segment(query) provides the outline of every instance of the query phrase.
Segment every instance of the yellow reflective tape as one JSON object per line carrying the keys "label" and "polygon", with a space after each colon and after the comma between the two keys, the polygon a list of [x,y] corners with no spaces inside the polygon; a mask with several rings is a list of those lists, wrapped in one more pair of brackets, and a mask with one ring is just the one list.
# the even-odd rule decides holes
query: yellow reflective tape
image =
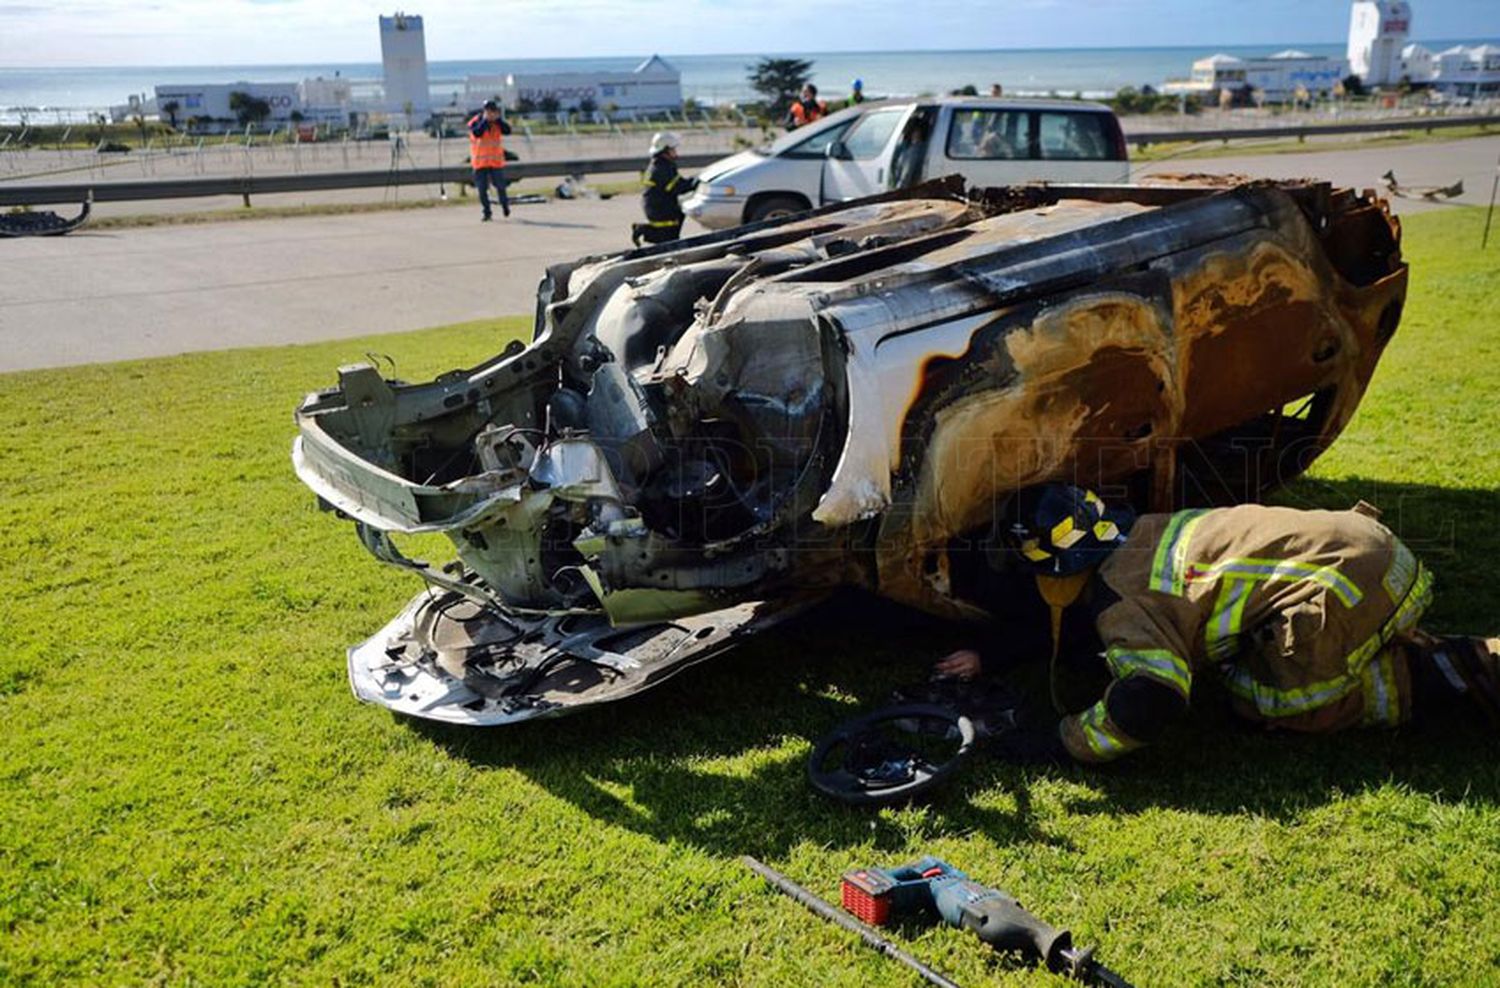
{"label": "yellow reflective tape", "polygon": [[1342,699],[1359,683],[1356,677],[1343,676],[1291,689],[1281,689],[1254,680],[1247,671],[1240,667],[1234,667],[1225,679],[1226,687],[1237,697],[1252,702],[1261,716],[1268,718],[1293,716],[1323,707]]}
{"label": "yellow reflective tape", "polygon": [[1382,584],[1392,602],[1399,604],[1405,597],[1411,588],[1416,577],[1419,564],[1414,555],[1406,546],[1398,541],[1395,546],[1391,563],[1383,577]]}
{"label": "yellow reflective tape", "polygon": [[1114,728],[1109,721],[1105,701],[1101,699],[1078,717],[1078,726],[1089,751],[1100,761],[1112,760],[1129,751],[1141,747],[1140,743]]}
{"label": "yellow reflective tape", "polygon": [[1105,510],[1105,506],[1101,498],[1095,493],[1089,490],[1085,490],[1085,502],[1094,508],[1096,516],[1102,516]]}
{"label": "yellow reflective tape", "polygon": [[1210,658],[1216,662],[1230,658],[1238,650],[1245,606],[1250,596],[1253,583],[1243,578],[1231,577],[1223,581],[1213,609],[1205,625],[1205,648]]}
{"label": "yellow reflective tape", "polygon": [[1181,596],[1185,587],[1186,553],[1190,543],[1192,530],[1206,511],[1202,509],[1177,512],[1173,515],[1158,543],[1153,562],[1149,585],[1152,589]]}
{"label": "yellow reflective tape", "polygon": [[1084,537],[1084,532],[1076,529],[1073,517],[1069,516],[1064,518],[1053,526],[1050,533],[1052,543],[1055,547],[1066,549]]}
{"label": "yellow reflective tape", "polygon": [[1414,576],[1408,591],[1396,609],[1377,632],[1373,634],[1346,657],[1346,667],[1351,675],[1359,675],[1365,667],[1391,639],[1415,628],[1432,600],[1433,576],[1423,563],[1417,562]]}
{"label": "yellow reflective tape", "polygon": [[1112,647],[1106,650],[1106,660],[1112,675],[1119,679],[1134,675],[1144,675],[1158,680],[1171,687],[1186,699],[1190,696],[1192,676],[1189,665],[1183,658],[1168,650],[1162,649],[1132,649],[1120,647]]}
{"label": "yellow reflective tape", "polygon": [[1365,725],[1396,726],[1400,721],[1400,706],[1395,677],[1393,656],[1388,649],[1367,664],[1361,675],[1361,685],[1365,703],[1363,720]]}
{"label": "yellow reflective tape", "polygon": [[666,185],[665,187],[667,191],[671,191],[679,181],[680,176],[674,176]]}
{"label": "yellow reflective tape", "polygon": [[1104,543],[1109,543],[1114,541],[1118,538],[1120,533],[1118,527],[1113,521],[1101,520],[1093,525],[1093,532],[1096,539]]}
{"label": "yellow reflective tape", "polygon": [[1318,584],[1333,593],[1345,607],[1352,607],[1359,603],[1363,595],[1357,586],[1334,567],[1327,565],[1320,566],[1295,560],[1282,560],[1252,557],[1235,557],[1220,561],[1204,569],[1195,568],[1185,577],[1194,582],[1211,582],[1230,575],[1263,582],[1306,580]]}
{"label": "yellow reflective tape", "polygon": [[1028,539],[1021,543],[1020,550],[1023,556],[1030,561],[1039,562],[1051,559],[1051,554],[1040,547],[1039,539]]}

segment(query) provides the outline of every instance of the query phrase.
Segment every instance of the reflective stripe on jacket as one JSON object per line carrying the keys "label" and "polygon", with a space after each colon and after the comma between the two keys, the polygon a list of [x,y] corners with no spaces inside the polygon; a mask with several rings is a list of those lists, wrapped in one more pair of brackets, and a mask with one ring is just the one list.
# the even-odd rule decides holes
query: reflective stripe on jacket
{"label": "reflective stripe on jacket", "polygon": [[647,171],[642,179],[643,188],[642,199],[643,210],[646,218],[651,224],[664,226],[682,222],[684,216],[679,197],[692,191],[696,186],[696,180],[684,178],[679,174],[676,164],[663,153],[653,156]]}
{"label": "reflective stripe on jacket", "polygon": [[1404,663],[1387,646],[1414,628],[1432,597],[1432,575],[1386,527],[1362,511],[1313,511],[1248,505],[1231,508],[1141,516],[1123,546],[1101,563],[1094,586],[1102,607],[1094,619],[1113,681],[1101,701],[1062,722],[1061,731],[1068,750],[1081,762],[1107,761],[1154,739],[1165,719],[1185,709],[1195,673],[1217,669],[1234,698],[1237,712],[1254,721],[1301,730],[1327,731],[1365,723],[1394,725],[1410,714],[1410,686]]}
{"label": "reflective stripe on jacket", "polygon": [[503,144],[503,125],[501,121],[488,122],[481,135],[475,135],[473,131],[476,125],[483,120],[483,114],[479,114],[469,120],[467,125],[470,131],[470,151],[471,165],[474,170],[493,168],[504,168],[505,158]]}

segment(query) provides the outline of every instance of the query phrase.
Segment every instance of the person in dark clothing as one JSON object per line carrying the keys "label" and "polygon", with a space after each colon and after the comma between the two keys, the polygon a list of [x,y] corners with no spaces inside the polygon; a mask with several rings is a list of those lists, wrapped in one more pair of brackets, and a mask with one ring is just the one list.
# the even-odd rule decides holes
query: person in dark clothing
{"label": "person in dark clothing", "polygon": [[468,121],[470,136],[471,160],[474,176],[474,182],[480,201],[483,222],[492,220],[492,207],[488,192],[492,185],[504,216],[509,217],[510,207],[506,189],[507,182],[503,173],[506,160],[502,137],[511,133],[511,127],[502,117],[498,103],[493,100],[485,101],[482,111]]}
{"label": "person in dark clothing", "polygon": [[646,223],[632,225],[632,240],[638,247],[643,242],[655,244],[679,240],[684,215],[679,198],[696,188],[696,180],[683,177],[679,174],[676,162],[680,136],[674,132],[659,132],[653,136],[650,148],[651,159],[643,180],[642,200]]}

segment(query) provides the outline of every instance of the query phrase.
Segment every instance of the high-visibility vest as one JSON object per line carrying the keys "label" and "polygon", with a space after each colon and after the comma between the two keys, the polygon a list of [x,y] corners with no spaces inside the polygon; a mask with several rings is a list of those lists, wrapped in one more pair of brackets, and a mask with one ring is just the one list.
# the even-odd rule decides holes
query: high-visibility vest
{"label": "high-visibility vest", "polygon": [[467,125],[470,129],[470,149],[471,165],[474,170],[489,168],[501,168],[506,165],[503,145],[503,137],[498,120],[487,127],[483,135],[478,137],[473,135],[472,128],[482,117],[482,113],[470,119]]}
{"label": "high-visibility vest", "polygon": [[806,106],[801,100],[796,100],[791,107],[791,112],[795,127],[800,127],[819,119],[827,113],[826,104],[821,101],[815,101],[811,107]]}

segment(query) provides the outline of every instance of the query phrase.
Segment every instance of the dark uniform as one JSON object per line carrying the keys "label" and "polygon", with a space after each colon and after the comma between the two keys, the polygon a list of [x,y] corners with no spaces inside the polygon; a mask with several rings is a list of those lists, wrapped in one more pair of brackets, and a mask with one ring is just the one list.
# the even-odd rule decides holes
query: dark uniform
{"label": "dark uniform", "polygon": [[679,198],[695,189],[698,181],[680,175],[675,162],[664,152],[653,155],[643,180],[642,204],[647,222],[633,226],[633,240],[638,245],[643,241],[654,244],[679,240],[684,215]]}

